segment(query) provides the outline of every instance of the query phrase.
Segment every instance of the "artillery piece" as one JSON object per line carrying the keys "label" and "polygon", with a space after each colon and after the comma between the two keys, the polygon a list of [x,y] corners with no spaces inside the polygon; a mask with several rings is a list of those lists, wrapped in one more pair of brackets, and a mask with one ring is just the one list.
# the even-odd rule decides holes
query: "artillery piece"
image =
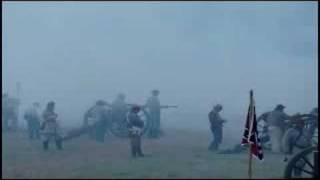
{"label": "artillery piece", "polygon": [[[311,129],[317,125],[313,124],[317,122],[311,119],[318,118],[313,115],[314,114],[296,114],[291,117],[291,120],[286,121],[285,124],[285,131],[284,138],[287,138],[285,137],[287,133],[291,134],[287,131],[291,131],[293,128],[294,127],[298,127],[299,129],[308,128],[306,129]],[[259,135],[262,145],[264,149],[271,150],[270,136],[269,135],[268,128],[268,124],[264,121],[259,121],[257,127],[258,127]]]}
{"label": "artillery piece", "polygon": [[[129,136],[129,132],[127,127],[128,123],[127,116],[129,112],[128,110],[124,119],[112,119],[111,122],[110,132],[115,136],[125,138]],[[151,121],[149,113],[146,110],[143,106],[139,106],[142,107],[141,110],[138,115],[139,115],[141,119],[144,123],[144,127],[142,130],[142,135],[146,134],[146,133],[150,128]],[[130,107],[133,105],[129,104],[127,105]]]}
{"label": "artillery piece", "polygon": [[[129,133],[127,126],[127,116],[123,119],[112,119],[111,122],[111,126],[110,130],[113,135],[119,137],[128,137]],[[141,109],[141,110],[138,115],[139,115],[141,119],[144,123],[144,127],[142,131],[142,135],[143,135],[147,134],[151,127],[151,118],[149,113],[146,109],[146,106],[142,105],[137,105],[142,108]],[[179,106],[173,106],[163,105],[165,106],[160,106],[160,108],[176,108]],[[136,104],[127,104],[128,108],[129,109],[133,106]],[[126,115],[128,115],[129,110],[127,110]]]}
{"label": "artillery piece", "polygon": [[[311,131],[311,136],[309,139],[310,141],[307,146],[304,147],[299,145],[298,143],[295,143],[295,147],[301,148],[299,149],[301,150],[297,153],[289,160],[284,172],[284,178],[315,178],[319,177],[318,156],[318,135],[317,120],[314,120],[318,117],[311,114],[306,114],[304,115],[300,115],[300,117],[296,118],[301,120],[296,122],[296,123],[304,128],[305,128]],[[303,136],[303,134],[299,137]]]}
{"label": "artillery piece", "polygon": [[[110,107],[111,107],[111,111],[110,112],[111,116],[111,120],[109,126],[107,130],[107,134],[111,133],[114,136],[122,138],[126,138],[129,136],[129,132],[127,126],[128,123],[127,116],[129,112],[130,107],[137,104],[127,104],[128,107],[125,113],[127,115],[123,118],[115,118],[115,117],[112,113],[112,109],[111,105],[106,105]],[[89,117],[85,117],[85,122],[83,126],[77,129],[73,129],[73,130],[67,132],[65,136],[64,135],[63,140],[69,140],[82,135],[85,134],[89,133],[94,129],[98,122],[93,123],[89,124],[87,122]],[[137,105],[141,107],[141,110],[138,115],[139,115],[141,119],[144,123],[144,127],[142,130],[142,135],[144,136],[150,130],[151,126],[151,119],[149,114],[144,105]],[[161,106],[161,108],[177,108],[177,106]]]}

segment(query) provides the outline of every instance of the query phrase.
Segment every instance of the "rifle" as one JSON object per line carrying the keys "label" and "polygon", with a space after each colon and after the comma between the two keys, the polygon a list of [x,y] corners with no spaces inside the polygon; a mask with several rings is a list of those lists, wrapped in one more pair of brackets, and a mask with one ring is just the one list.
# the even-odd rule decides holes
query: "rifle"
{"label": "rifle", "polygon": [[[162,109],[173,108],[178,108],[178,106],[176,105],[163,105],[159,107]],[[138,106],[143,109],[144,109],[148,106],[144,105],[132,104],[128,104],[126,105],[130,107],[134,106]]]}
{"label": "rifle", "polygon": [[165,108],[163,109],[172,108],[178,108],[178,106],[176,105],[162,105],[164,106],[160,106],[160,108]]}
{"label": "rifle", "polygon": [[146,105],[133,104],[127,103],[126,105],[129,107],[138,106],[142,109],[145,109],[146,107]]}

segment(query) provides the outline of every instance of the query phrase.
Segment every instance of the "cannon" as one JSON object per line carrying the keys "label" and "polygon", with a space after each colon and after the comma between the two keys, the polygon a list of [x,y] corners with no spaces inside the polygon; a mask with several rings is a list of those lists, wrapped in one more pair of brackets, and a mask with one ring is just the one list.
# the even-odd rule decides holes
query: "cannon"
{"label": "cannon", "polygon": [[[296,114],[291,117],[291,120],[287,121],[286,120],[285,129],[284,138],[288,138],[286,136],[294,127],[298,127],[301,129],[305,128],[306,129],[310,129],[311,132],[315,130],[311,130],[312,128],[318,126],[314,124],[317,123],[315,120],[317,118],[315,115],[311,114]],[[258,121],[257,127],[263,148],[269,150],[271,150],[270,136],[269,137],[268,128],[268,124],[264,121]]]}
{"label": "cannon", "polygon": [[[123,118],[112,118],[111,122],[111,126],[110,130],[113,135],[119,137],[128,137],[129,133],[128,131],[127,124],[128,121],[127,116]],[[151,118],[149,113],[146,109],[146,106],[144,105],[137,105],[142,108],[141,109],[141,110],[138,115],[139,115],[142,121],[144,121],[144,127],[142,131],[142,136],[144,136],[146,134],[148,134],[148,132],[151,128]],[[166,105],[160,106],[161,109],[173,108],[177,108],[179,106]],[[137,104],[127,104],[127,105],[129,108],[128,109]],[[128,114],[129,110],[127,110],[126,114]]]}
{"label": "cannon", "polygon": [[[310,128],[314,127],[316,128],[312,134],[309,145],[305,147],[301,147],[297,146],[301,150],[299,152],[294,155],[293,156],[288,162],[285,168],[284,174],[284,178],[313,178],[317,179],[319,177],[318,160],[318,130],[317,125],[314,124],[315,121],[311,121],[307,119],[307,120],[302,121],[305,123],[303,124],[305,128]],[[309,115],[303,115],[303,117],[311,118],[313,117]]]}
{"label": "cannon", "polygon": [[[128,110],[126,113],[126,117],[122,119],[112,119],[111,122],[110,131],[114,136],[118,137],[125,138],[129,136],[129,132],[127,127],[128,123],[127,117],[128,113]],[[144,123],[144,127],[142,130],[142,135],[146,134],[146,133],[150,128],[150,121],[151,121],[149,113],[144,109],[146,108],[142,108],[138,115],[139,115],[141,119]]]}
{"label": "cannon", "polygon": [[318,149],[317,145],[315,146],[309,147],[304,149],[295,155],[293,157],[288,163],[286,166],[284,173],[284,178],[313,178],[318,179],[319,175],[318,168],[318,158],[317,160],[318,154]]}
{"label": "cannon", "polygon": [[[111,108],[110,113],[110,119],[108,127],[106,134],[111,134],[114,136],[122,138],[126,138],[129,136],[129,132],[127,127],[128,123],[127,116],[129,112],[130,107],[137,104],[127,104],[128,107],[125,113],[126,115],[123,117],[117,117],[116,114],[113,114],[112,107],[111,105],[106,105]],[[73,129],[66,132],[62,139],[66,141],[80,136],[86,134],[90,134],[97,124],[99,122],[89,123],[91,118],[87,115],[90,113],[86,113],[84,120],[84,124],[82,127]],[[144,127],[142,130],[142,136],[144,136],[150,130],[151,126],[151,119],[149,113],[143,105],[137,105],[141,107],[141,110],[138,115],[139,115],[141,119],[144,123]],[[167,106],[161,106],[161,108],[177,108],[177,106],[169,106],[165,105]],[[89,111],[87,112],[90,112],[90,108]]]}

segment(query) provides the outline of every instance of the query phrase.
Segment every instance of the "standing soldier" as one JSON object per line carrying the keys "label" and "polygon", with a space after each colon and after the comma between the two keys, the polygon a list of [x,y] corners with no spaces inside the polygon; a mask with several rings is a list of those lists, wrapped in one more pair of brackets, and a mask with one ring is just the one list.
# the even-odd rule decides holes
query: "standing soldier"
{"label": "standing soldier", "polygon": [[93,139],[94,139],[95,136],[94,131],[95,133],[93,126],[95,122],[94,121],[92,110],[98,105],[96,104],[93,106],[85,112],[84,117],[84,122],[83,126],[86,128],[88,128],[88,133],[90,138]]}
{"label": "standing soldier", "polygon": [[286,155],[284,160],[286,161],[288,160],[287,155],[292,155],[294,147],[303,148],[307,148],[307,147],[312,145],[312,141],[314,136],[315,130],[317,127],[317,115],[313,113],[315,112],[313,111],[312,111],[308,114],[301,114],[297,113],[297,114],[291,116],[291,119],[289,123],[290,123],[291,127],[285,131],[285,132],[282,139],[282,148],[283,152]]}
{"label": "standing soldier", "polygon": [[[270,113],[270,111],[269,111],[267,112],[266,112],[260,115],[257,119],[258,128],[259,127],[260,127],[262,128],[257,130],[259,130],[259,134],[261,143],[263,146],[264,147],[266,143],[268,143],[270,140],[270,138],[268,130],[268,126],[267,123],[268,125],[267,119],[268,121],[268,116]],[[263,124],[262,126],[260,122],[263,122]]]}
{"label": "standing soldier", "polygon": [[161,135],[163,135],[163,130],[162,132],[160,120],[161,109],[173,108],[177,108],[179,106],[176,106],[160,105],[160,101],[158,97],[160,92],[158,91],[160,90],[152,90],[152,95],[147,101],[146,105],[142,107],[147,109],[150,116],[150,129],[148,132],[148,137],[153,138],[157,138]]}
{"label": "standing soldier", "polygon": [[266,124],[267,122],[268,116],[270,113],[270,111],[269,111],[267,112],[266,112],[262,114],[257,118],[257,122],[260,122],[261,120],[265,122]]}
{"label": "standing soldier", "polygon": [[268,118],[267,116],[268,130],[271,142],[271,146],[272,152],[276,153],[280,153],[282,151],[281,148],[281,142],[284,132],[286,128],[286,120],[290,120],[291,117],[287,115],[284,111],[285,106],[278,104],[275,109],[269,113]]}
{"label": "standing soldier", "polygon": [[140,107],[135,105],[136,106],[133,106],[129,114],[128,115],[128,123],[129,135],[131,143],[131,151],[132,157],[134,157],[138,156],[142,157],[145,155],[142,153],[141,146],[141,135],[144,124],[144,123],[140,118],[138,115],[139,111],[140,111]]}
{"label": "standing soldier", "polygon": [[219,113],[223,108],[222,105],[218,104],[217,104],[209,114],[209,119],[211,126],[210,128],[213,136],[213,140],[210,145],[208,149],[212,151],[218,150],[219,145],[222,141],[223,133],[222,127],[224,122],[225,124],[226,120],[222,119]]}
{"label": "standing soldier", "polygon": [[3,124],[4,131],[16,131],[18,127],[18,115],[19,111],[18,110],[20,102],[19,99],[10,97],[9,98],[8,94],[3,94],[2,99],[3,97],[2,106],[3,104],[2,108]]}
{"label": "standing soldier", "polygon": [[50,141],[54,140],[56,144],[57,149],[62,150],[62,138],[59,134],[59,132],[60,128],[58,123],[57,120],[58,115],[54,112],[55,105],[56,104],[52,101],[48,103],[46,108],[42,115],[43,117],[43,121],[41,127],[41,128],[44,132],[44,139],[43,146],[44,150],[48,151]]}
{"label": "standing soldier", "polygon": [[104,107],[109,104],[108,103],[102,100],[98,100],[96,103],[96,105],[92,108],[91,112],[92,116],[91,117],[93,121],[92,123],[93,125],[94,132],[95,138],[97,142],[104,142],[106,133],[109,128],[110,124],[110,111]]}
{"label": "standing soldier", "polygon": [[315,108],[311,110],[313,111],[310,112],[311,116],[309,119],[310,123],[310,130],[312,135],[313,135],[315,131],[318,126],[318,107]]}
{"label": "standing soldier", "polygon": [[2,130],[4,131],[8,131],[9,129],[9,112],[10,110],[8,104],[9,106],[9,99],[8,94],[3,94],[2,97]]}
{"label": "standing soldier", "polygon": [[31,107],[25,111],[24,118],[27,122],[29,135],[29,138],[32,139],[35,137],[36,139],[40,139],[40,133],[39,135],[40,127],[40,121],[39,106],[40,106],[38,102],[34,102],[36,103],[33,103],[32,107]]}
{"label": "standing soldier", "polygon": [[162,132],[161,128],[160,119],[161,112],[161,108],[165,108],[160,106],[159,93],[160,93],[159,90],[153,90],[152,92],[152,96],[148,99],[146,104],[145,107],[147,108],[150,115],[151,122],[150,129],[148,133],[148,136],[151,138],[157,138],[164,133]]}
{"label": "standing soldier", "polygon": [[146,107],[147,108],[150,115],[151,123],[150,129],[148,135],[152,138],[158,138],[161,133],[160,124],[160,101],[158,97],[160,92],[158,91],[160,90],[153,90],[152,92],[152,96],[147,100]]}

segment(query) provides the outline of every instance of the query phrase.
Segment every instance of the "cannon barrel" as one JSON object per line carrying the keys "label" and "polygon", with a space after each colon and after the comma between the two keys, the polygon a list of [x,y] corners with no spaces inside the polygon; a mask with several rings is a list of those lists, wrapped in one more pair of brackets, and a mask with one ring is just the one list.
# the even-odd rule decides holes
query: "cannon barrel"
{"label": "cannon barrel", "polygon": [[164,106],[160,106],[160,108],[178,108],[178,106],[176,105],[162,105]]}

